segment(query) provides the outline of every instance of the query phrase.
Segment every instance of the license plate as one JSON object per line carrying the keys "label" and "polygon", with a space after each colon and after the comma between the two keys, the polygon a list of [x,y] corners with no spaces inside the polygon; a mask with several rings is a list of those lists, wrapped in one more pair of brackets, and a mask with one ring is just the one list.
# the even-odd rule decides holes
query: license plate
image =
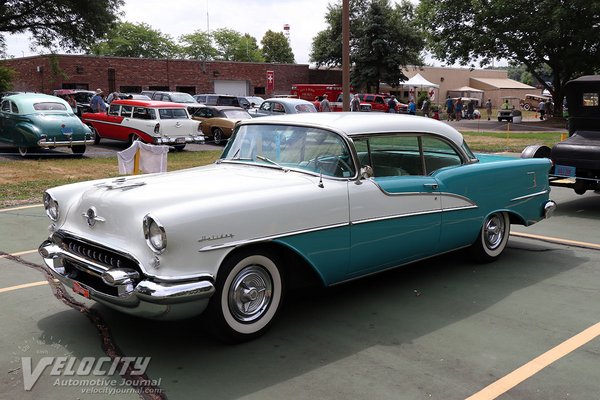
{"label": "license plate", "polygon": [[79,294],[86,298],[90,299],[90,294],[88,289],[84,288],[82,285],[77,282],[73,282],[73,290],[74,292]]}
{"label": "license plate", "polygon": [[69,128],[65,127],[63,128],[61,128],[61,130],[62,134],[67,135],[72,135],[73,133],[73,128]]}
{"label": "license plate", "polygon": [[568,177],[575,177],[576,175],[576,168],[572,166],[556,165],[554,171],[554,175]]}
{"label": "license plate", "polygon": [[185,138],[181,137],[177,138],[176,139],[176,143],[185,143]]}

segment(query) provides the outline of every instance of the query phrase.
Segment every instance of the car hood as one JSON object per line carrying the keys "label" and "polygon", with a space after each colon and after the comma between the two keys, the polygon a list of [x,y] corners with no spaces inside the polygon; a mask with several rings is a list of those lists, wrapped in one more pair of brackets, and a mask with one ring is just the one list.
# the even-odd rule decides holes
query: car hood
{"label": "car hood", "polygon": [[[91,208],[102,221],[93,227],[94,235],[111,235],[120,231],[126,236],[139,234],[144,216],[148,214],[167,220],[177,220],[181,216],[193,214],[212,215],[230,212],[245,204],[256,204],[264,199],[299,193],[305,188],[311,186],[318,187],[318,177],[291,171],[287,172],[279,169],[247,165],[213,164],[213,165],[168,173],[127,177],[90,182],[84,192],[76,191],[69,205],[61,193],[61,187],[49,190],[51,195],[68,206],[60,228],[73,232],[90,232],[89,222],[85,216]],[[65,192],[64,197],[70,196]]]}

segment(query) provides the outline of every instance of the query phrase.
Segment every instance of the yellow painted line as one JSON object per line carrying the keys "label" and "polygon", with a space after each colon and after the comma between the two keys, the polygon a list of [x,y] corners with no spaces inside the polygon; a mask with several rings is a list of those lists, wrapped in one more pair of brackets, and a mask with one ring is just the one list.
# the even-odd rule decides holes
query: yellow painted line
{"label": "yellow painted line", "polygon": [[16,207],[4,209],[0,209],[0,212],[6,212],[15,211],[19,210],[32,208],[43,207],[43,204],[37,204],[35,205],[31,205]]}
{"label": "yellow painted line", "polygon": [[37,282],[36,282],[25,284],[8,287],[4,288],[0,288],[0,293],[3,293],[16,290],[33,287],[38,286],[47,285],[49,281],[39,281]]}
{"label": "yellow painted line", "polygon": [[591,248],[600,250],[600,244],[570,240],[566,239],[537,235],[518,232],[511,232],[510,235],[520,237],[533,239],[560,244],[567,245],[571,245],[579,247]]}
{"label": "yellow painted line", "polygon": [[600,322],[599,322],[567,340],[541,355],[473,395],[465,400],[488,400],[495,399],[506,392],[556,361],[584,345],[594,339],[600,336]]}

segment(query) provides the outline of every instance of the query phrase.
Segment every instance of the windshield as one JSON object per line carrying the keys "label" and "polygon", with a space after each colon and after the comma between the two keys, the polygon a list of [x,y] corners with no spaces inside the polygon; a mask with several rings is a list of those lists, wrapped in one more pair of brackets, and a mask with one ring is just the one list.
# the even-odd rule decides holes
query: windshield
{"label": "windshield", "polygon": [[189,94],[185,93],[174,93],[172,94],[171,95],[171,99],[173,102],[182,103],[197,103],[195,99]]}
{"label": "windshield", "polygon": [[302,113],[317,112],[316,108],[311,104],[299,104],[295,106],[295,108],[298,113]]}
{"label": "windshield", "polygon": [[224,110],[223,112],[226,118],[231,119],[238,119],[238,120],[251,118],[251,114],[250,116],[247,111],[243,110]]}
{"label": "windshield", "polygon": [[240,127],[229,142],[221,158],[223,160],[234,162],[248,162],[261,165],[277,166],[288,169],[298,169],[328,176],[343,178],[349,178],[355,175],[355,167],[346,142],[338,135],[332,132],[316,128],[280,125],[246,125]]}
{"label": "windshield", "polygon": [[34,103],[33,106],[34,110],[39,111],[66,111],[67,109],[65,105],[61,103],[49,102],[44,102],[40,103]]}

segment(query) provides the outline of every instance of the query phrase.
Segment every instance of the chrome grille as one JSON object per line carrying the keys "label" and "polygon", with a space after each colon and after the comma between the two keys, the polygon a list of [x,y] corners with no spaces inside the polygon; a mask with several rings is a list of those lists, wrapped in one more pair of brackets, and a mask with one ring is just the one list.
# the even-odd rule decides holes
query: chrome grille
{"label": "chrome grille", "polygon": [[138,267],[134,261],[115,252],[87,243],[82,242],[74,239],[65,239],[63,242],[63,247],[68,251],[74,254],[95,262],[104,266],[108,269],[115,268],[131,268],[139,271]]}

